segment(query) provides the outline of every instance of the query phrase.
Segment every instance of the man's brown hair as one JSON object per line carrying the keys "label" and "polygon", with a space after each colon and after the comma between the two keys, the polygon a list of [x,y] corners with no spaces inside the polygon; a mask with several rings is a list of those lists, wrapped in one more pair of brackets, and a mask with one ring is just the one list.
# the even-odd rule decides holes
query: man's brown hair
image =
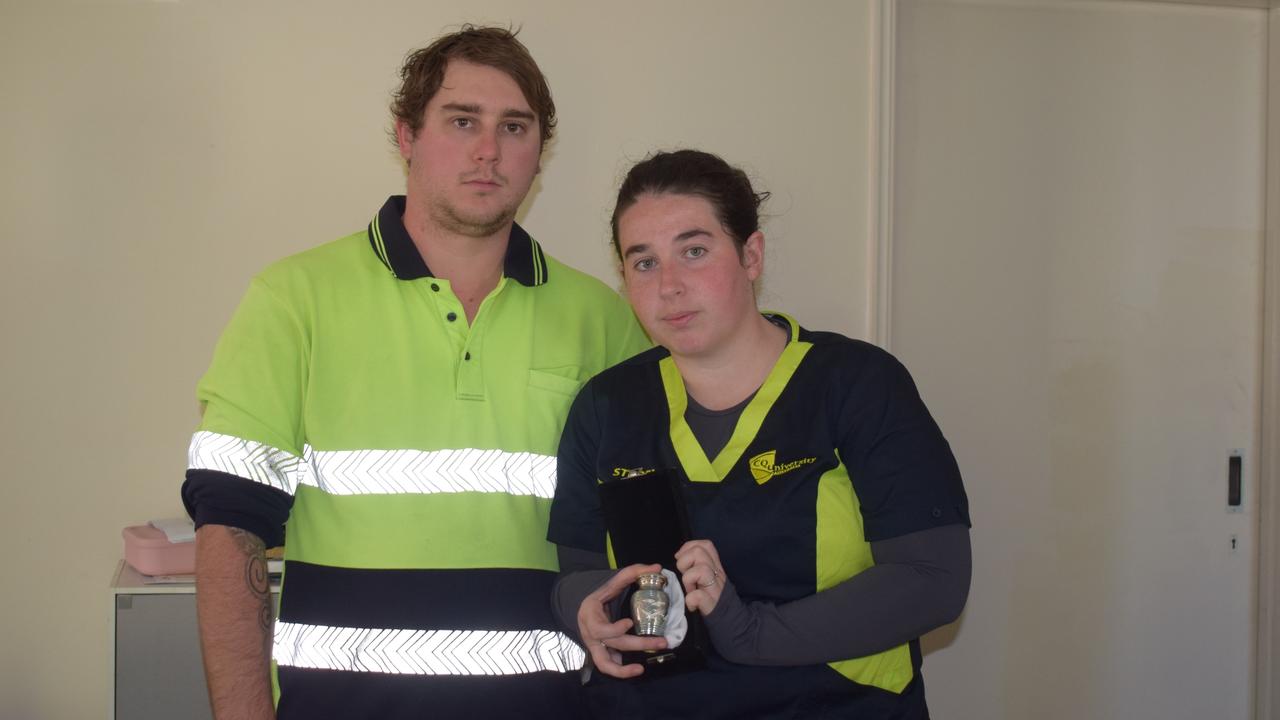
{"label": "man's brown hair", "polygon": [[402,83],[394,95],[390,109],[395,119],[403,122],[416,137],[422,125],[425,108],[441,86],[449,61],[457,59],[502,70],[517,84],[539,121],[542,146],[551,138],[556,124],[555,107],[546,79],[525,46],[515,38],[518,30],[496,27],[483,27],[466,24],[457,32],[440,37],[430,45],[409,54],[400,72]]}

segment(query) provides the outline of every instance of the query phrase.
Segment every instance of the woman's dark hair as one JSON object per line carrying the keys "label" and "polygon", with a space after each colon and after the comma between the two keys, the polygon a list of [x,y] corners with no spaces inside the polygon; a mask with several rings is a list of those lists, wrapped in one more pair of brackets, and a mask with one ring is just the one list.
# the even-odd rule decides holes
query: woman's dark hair
{"label": "woman's dark hair", "polygon": [[740,257],[747,238],[759,229],[759,207],[769,196],[768,192],[755,192],[746,174],[741,170],[730,165],[717,155],[697,150],[685,149],[654,153],[630,169],[620,187],[611,221],[612,243],[620,258],[619,219],[642,195],[674,194],[701,196],[711,204],[723,228],[733,238]]}

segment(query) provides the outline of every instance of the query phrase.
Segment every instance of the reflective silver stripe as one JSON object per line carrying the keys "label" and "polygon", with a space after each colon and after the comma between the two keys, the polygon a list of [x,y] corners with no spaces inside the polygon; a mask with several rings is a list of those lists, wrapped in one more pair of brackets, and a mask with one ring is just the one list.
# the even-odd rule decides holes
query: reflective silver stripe
{"label": "reflective silver stripe", "polygon": [[581,668],[585,661],[585,652],[565,634],[546,630],[504,631],[374,629],[335,627],[277,622],[275,626],[273,656],[278,665],[303,668],[419,675],[514,675],[545,671],[565,672]]}
{"label": "reflective silver stripe", "polygon": [[204,431],[194,433],[189,448],[188,469],[207,469],[234,475],[272,486],[289,494],[294,494],[302,468],[302,459],[286,451],[264,444],[227,435]]}
{"label": "reflective silver stripe", "polygon": [[271,446],[231,436],[201,431],[194,434],[190,446],[188,468],[216,470],[270,485],[293,495],[299,485],[309,485],[335,495],[478,492],[553,498],[556,482],[556,462],[554,456],[487,449],[314,451],[309,445],[304,447],[302,458]]}
{"label": "reflective silver stripe", "polygon": [[315,451],[307,454],[309,466],[300,479],[301,483],[314,485],[329,493],[339,495],[412,493],[448,493],[471,492],[498,493],[552,499],[556,483],[556,462],[554,456],[496,450],[464,449],[449,449],[436,451],[402,450]]}

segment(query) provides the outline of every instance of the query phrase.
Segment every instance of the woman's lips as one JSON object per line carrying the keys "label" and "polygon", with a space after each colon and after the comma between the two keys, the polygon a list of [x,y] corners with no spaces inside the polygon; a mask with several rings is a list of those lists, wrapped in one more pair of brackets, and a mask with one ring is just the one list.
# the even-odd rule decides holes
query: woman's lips
{"label": "woman's lips", "polygon": [[691,321],[695,314],[693,311],[689,311],[667,315],[662,318],[663,322],[676,327],[682,327],[686,325]]}

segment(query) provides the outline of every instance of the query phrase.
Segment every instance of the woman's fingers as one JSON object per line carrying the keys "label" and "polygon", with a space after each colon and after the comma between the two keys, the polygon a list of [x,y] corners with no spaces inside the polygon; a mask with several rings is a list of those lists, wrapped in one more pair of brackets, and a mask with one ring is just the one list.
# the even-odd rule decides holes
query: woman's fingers
{"label": "woman's fingers", "polygon": [[607,610],[609,603],[622,594],[640,575],[661,572],[660,565],[632,565],[618,571],[604,584],[585,598],[578,615],[580,634],[596,668],[607,675],[620,678],[636,677],[644,672],[643,666],[635,663],[622,664],[621,651],[661,650],[667,646],[663,637],[644,637],[627,634],[634,622],[627,617],[610,622]]}
{"label": "woman's fingers", "polygon": [[661,566],[656,564],[648,565],[641,565],[637,564],[621,569],[610,578],[606,583],[589,595],[588,599],[595,598],[598,603],[607,603],[620,595],[642,575],[661,572]]}
{"label": "woman's fingers", "polygon": [[682,584],[685,590],[685,604],[688,609],[708,614],[715,608],[724,585],[724,572],[714,545],[710,540],[691,540],[684,544],[676,554],[677,568],[682,572]]}

